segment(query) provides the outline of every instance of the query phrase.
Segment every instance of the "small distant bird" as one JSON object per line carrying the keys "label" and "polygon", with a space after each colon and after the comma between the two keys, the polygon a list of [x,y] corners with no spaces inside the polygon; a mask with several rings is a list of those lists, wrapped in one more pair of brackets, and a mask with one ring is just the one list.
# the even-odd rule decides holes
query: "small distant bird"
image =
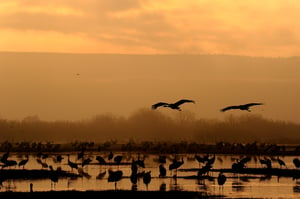
{"label": "small distant bird", "polygon": [[62,155],[57,155],[55,161],[59,163],[61,163],[64,158]]}
{"label": "small distant bird", "polygon": [[226,176],[221,172],[220,172],[217,179],[218,183],[218,185],[223,186],[225,184],[226,180]]}
{"label": "small distant bird", "polygon": [[138,170],[138,166],[134,160],[132,160],[131,166],[131,170],[133,174],[137,174]]}
{"label": "small distant bird", "polygon": [[175,170],[175,174],[172,176],[176,178],[177,176],[177,169],[183,165],[184,163],[183,157],[181,161],[177,161],[176,158],[174,158],[172,163],[169,165],[169,169],[170,171]]}
{"label": "small distant bird", "polygon": [[122,155],[118,155],[114,157],[114,162],[119,165],[121,162],[123,158],[123,156]]}
{"label": "small distant bird", "polygon": [[60,170],[54,170],[51,164],[49,167],[51,171],[50,177],[51,183],[51,187],[54,186],[54,188],[57,182],[58,182],[59,178],[58,171]]}
{"label": "small distant bird", "polygon": [[101,156],[99,155],[97,156],[96,157],[97,162],[98,161],[100,165],[105,165],[106,163],[105,159]]}
{"label": "small distant bird", "polygon": [[295,158],[293,159],[293,163],[297,169],[298,168],[300,167],[300,159],[298,158]]}
{"label": "small distant bird", "polygon": [[15,166],[19,164],[14,160],[6,160],[4,164],[3,166],[2,164],[2,168],[5,167],[9,167],[13,166],[17,167]]}
{"label": "small distant bird", "polygon": [[83,159],[83,162],[82,160],[81,166],[84,167],[86,165],[90,164],[92,161],[92,159],[88,158],[87,159]]}
{"label": "small distant bird", "polygon": [[252,106],[259,105],[263,105],[263,103],[249,103],[247,104],[240,105],[230,106],[226,107],[220,110],[221,112],[225,112],[225,111],[233,109],[245,110],[249,112],[251,112],[250,107]]}
{"label": "small distant bird", "polygon": [[78,169],[78,165],[70,160],[70,159],[69,155],[70,156],[68,153],[67,157],[68,155],[68,164],[71,168],[73,172],[73,169]]}
{"label": "small distant bird", "polygon": [[165,177],[166,177],[166,171],[167,173],[165,166],[164,168],[163,164],[160,164],[159,167],[159,176],[160,178]]}
{"label": "small distant bird", "polygon": [[278,158],[276,159],[278,163],[280,166],[281,169],[283,165],[284,166],[286,167],[286,166],[285,162],[281,159]]}
{"label": "small distant bird", "polygon": [[111,151],[108,156],[108,160],[113,160],[111,159],[115,156],[114,155]]}
{"label": "small distant bird", "polygon": [[39,158],[36,159],[37,163],[38,163],[42,166],[42,170],[44,168],[48,168],[48,164],[45,162],[44,162]]}
{"label": "small distant bird", "polygon": [[115,191],[117,188],[117,182],[120,181],[123,175],[123,172],[121,170],[113,171],[110,169],[109,172],[108,182],[115,182]]}
{"label": "small distant bird", "polygon": [[83,159],[84,155],[85,150],[84,152],[83,148],[77,155],[77,160]]}
{"label": "small distant bird", "polygon": [[146,171],[143,177],[143,182],[146,186],[147,192],[148,190],[148,184],[150,183],[151,179],[151,171],[147,171],[147,173]]}
{"label": "small distant bird", "polygon": [[205,163],[206,159],[205,161],[205,158],[204,158],[199,155],[195,155],[195,159],[197,160],[199,164],[199,168],[200,168],[200,164],[203,163]]}
{"label": "small distant bird", "polygon": [[9,156],[9,151],[8,151],[4,154],[3,155],[0,160],[1,162],[5,163],[5,160],[6,162]]}
{"label": "small distant bird", "polygon": [[168,107],[172,109],[174,109],[180,111],[182,110],[180,109],[182,108],[178,107],[184,103],[195,103],[195,101],[193,100],[186,99],[182,99],[174,103],[159,102],[155,104],[152,105],[152,109],[157,109],[157,108],[162,106],[163,107]]}
{"label": "small distant bird", "polygon": [[167,162],[166,161],[167,156],[165,155],[159,155],[159,160],[158,158],[159,163],[163,164]]}
{"label": "small distant bird", "polygon": [[132,172],[130,176],[130,180],[132,184],[137,184],[138,178],[138,177],[137,173]]}
{"label": "small distant bird", "polygon": [[106,173],[106,170],[105,170],[101,172],[96,176],[96,179],[103,179]]}
{"label": "small distant bird", "polygon": [[26,159],[22,159],[18,164],[19,167],[23,167],[24,170],[24,167],[27,163],[29,160],[28,154],[27,156],[26,154]]}

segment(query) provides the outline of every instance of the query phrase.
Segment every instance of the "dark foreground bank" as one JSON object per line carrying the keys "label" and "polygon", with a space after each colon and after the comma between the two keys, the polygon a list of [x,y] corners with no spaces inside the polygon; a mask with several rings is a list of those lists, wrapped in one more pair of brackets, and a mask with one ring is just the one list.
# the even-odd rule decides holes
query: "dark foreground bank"
{"label": "dark foreground bank", "polygon": [[142,199],[187,199],[210,198],[222,198],[222,196],[217,195],[211,196],[206,193],[200,192],[178,191],[134,191],[118,190],[116,191],[113,190],[109,191],[60,191],[38,192],[0,192],[0,198],[3,199],[7,198],[10,199],[31,199],[62,198],[119,198]]}

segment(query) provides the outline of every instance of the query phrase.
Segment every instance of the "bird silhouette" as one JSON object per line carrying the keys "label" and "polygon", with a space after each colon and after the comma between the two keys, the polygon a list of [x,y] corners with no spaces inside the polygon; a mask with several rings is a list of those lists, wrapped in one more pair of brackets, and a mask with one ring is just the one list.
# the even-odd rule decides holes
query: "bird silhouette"
{"label": "bird silhouette", "polygon": [[133,173],[133,171],[130,176],[130,180],[132,183],[133,184],[137,184],[138,178],[138,177],[137,173]]}
{"label": "bird silhouette", "polygon": [[184,103],[195,103],[195,101],[193,100],[186,99],[182,99],[174,103],[159,102],[155,104],[152,105],[152,109],[157,109],[159,107],[168,107],[172,109],[174,109],[180,111],[181,111],[180,105],[182,105]]}
{"label": "bird silhouette", "polygon": [[293,161],[294,166],[297,168],[299,168],[300,166],[300,162],[299,158],[294,158]]}
{"label": "bird silhouette", "polygon": [[172,163],[169,165],[169,169],[170,171],[175,170],[175,174],[172,176],[176,178],[177,176],[177,169],[183,165],[184,163],[183,156],[181,161],[179,161],[175,158],[174,158]]}
{"label": "bird silhouette", "polygon": [[11,167],[12,166],[17,167],[15,166],[19,164],[14,160],[6,160],[4,163],[4,165],[2,165],[2,168],[7,167]]}
{"label": "bird silhouette", "polygon": [[151,171],[147,171],[147,173],[146,171],[143,177],[143,182],[146,186],[147,192],[148,190],[148,184],[150,183],[151,179]]}
{"label": "bird silhouette", "polygon": [[215,158],[215,153],[212,158],[208,158],[207,163],[211,165],[213,165],[215,161],[216,157]]}
{"label": "bird silhouette", "polygon": [[283,165],[285,168],[286,166],[286,165],[284,161],[282,159],[278,158],[276,159],[278,163],[280,166],[281,169]]}
{"label": "bird silhouette", "polygon": [[9,150],[5,153],[4,153],[0,160],[0,161],[4,163],[8,158],[9,156],[10,151]]}
{"label": "bird silhouette", "polygon": [[203,166],[201,166],[203,167],[199,169],[197,173],[198,178],[202,178],[204,174],[207,174],[208,175],[210,170],[211,170],[212,167],[213,166],[207,163]]}
{"label": "bird silhouette", "polygon": [[83,148],[77,155],[77,160],[83,159],[85,151]]}
{"label": "bird silhouette", "polygon": [[118,155],[114,157],[114,161],[118,166],[120,164],[123,158],[123,156],[122,155]]}
{"label": "bird silhouette", "polygon": [[167,156],[165,155],[159,155],[159,160],[158,158],[159,163],[163,164],[166,163]]}
{"label": "bird silhouette", "polygon": [[143,168],[145,168],[145,162],[144,164],[145,158],[145,157],[144,155],[143,159],[141,159],[140,154],[139,152],[138,154],[138,159],[137,160],[133,160],[135,163],[136,164],[140,167]]}
{"label": "bird silhouette", "polygon": [[26,155],[26,159],[22,159],[18,164],[19,167],[23,167],[23,170],[25,165],[26,165],[29,160],[28,155]]}
{"label": "bird silhouette", "polygon": [[226,181],[226,176],[221,172],[220,172],[217,179],[218,183],[218,185],[224,185]]}
{"label": "bird silhouette", "polygon": [[42,169],[47,168],[48,168],[48,164],[45,162],[44,162],[39,158],[36,159],[36,160],[38,164],[40,164],[42,167]]}
{"label": "bird silhouette", "polygon": [[223,191],[223,185],[225,184],[227,178],[226,177],[222,172],[220,172],[217,179],[218,184],[220,187],[218,188],[221,188],[221,186]]}
{"label": "bird silhouette", "polygon": [[133,160],[132,159],[131,168],[131,172],[135,174],[137,174],[138,171],[138,167],[137,163]]}
{"label": "bird silhouette", "polygon": [[101,156],[99,154],[98,156],[97,154],[96,159],[100,165],[105,165],[106,163],[105,159]]}
{"label": "bird silhouette", "polygon": [[56,170],[54,170],[52,165],[49,166],[51,172],[50,173],[51,187],[51,188],[54,187],[55,189],[55,186],[59,179],[59,174],[57,173],[61,170],[60,169]]}
{"label": "bird silhouette", "polygon": [[164,164],[160,164],[159,167],[159,178],[166,177],[166,168],[162,165]]}
{"label": "bird silhouette", "polygon": [[76,169],[78,169],[78,165],[70,160],[70,154],[68,154],[68,164],[71,168],[73,171],[74,167]]}
{"label": "bird silhouette", "polygon": [[55,159],[55,162],[61,163],[64,158],[62,155],[58,154]]}
{"label": "bird silhouette", "polygon": [[272,164],[270,159],[265,157],[264,159],[259,159],[259,160],[261,164],[262,165],[266,165],[268,169],[271,169],[272,168]]}
{"label": "bird silhouette", "polygon": [[81,166],[84,167],[84,166],[89,164],[93,161],[92,160],[91,158],[86,158],[88,159],[82,159],[82,161]]}
{"label": "bird silhouette", "polygon": [[123,175],[123,174],[122,170],[112,171],[110,168],[109,171],[108,182],[115,182],[115,191],[117,188],[117,182],[120,181]]}
{"label": "bird silhouette", "polygon": [[106,170],[102,171],[96,176],[96,179],[103,179],[106,174]]}
{"label": "bird silhouette", "polygon": [[228,106],[220,110],[221,111],[223,112],[234,109],[245,110],[249,112],[251,112],[250,107],[252,106],[259,105],[263,105],[263,103],[250,103],[241,105]]}
{"label": "bird silhouette", "polygon": [[114,154],[110,151],[109,155],[108,156],[108,160],[112,160],[112,159],[114,156]]}

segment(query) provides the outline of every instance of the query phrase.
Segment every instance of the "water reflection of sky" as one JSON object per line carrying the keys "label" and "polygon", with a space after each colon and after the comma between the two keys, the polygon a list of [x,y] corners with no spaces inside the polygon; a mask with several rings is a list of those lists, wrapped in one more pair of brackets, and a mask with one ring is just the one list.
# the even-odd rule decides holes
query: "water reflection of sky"
{"label": "water reflection of sky", "polygon": [[[223,194],[229,197],[236,198],[250,197],[255,198],[300,198],[300,179],[293,179],[290,177],[283,177],[259,175],[253,175],[225,173],[227,180],[222,188],[218,185],[216,179],[203,179],[203,180],[179,178],[175,179],[171,178],[158,178],[159,174],[159,163],[155,161],[157,157],[152,154],[145,159],[145,168],[139,168],[140,170],[151,171],[152,178],[147,190],[179,190],[197,191],[204,196],[215,194]],[[92,164],[84,167],[84,171],[90,176],[79,178],[60,178],[57,184],[53,184],[50,179],[42,179],[34,180],[30,179],[16,180],[7,180],[3,181],[0,191],[22,191],[26,192],[30,190],[30,185],[32,182],[34,191],[65,190],[78,190],[82,191],[89,190],[111,190],[115,189],[115,183],[107,181],[108,174],[108,169],[116,170],[119,169],[123,171],[124,178],[117,182],[117,189],[134,190],[146,190],[146,186],[140,177],[137,183],[134,187],[129,178],[131,171],[130,165],[113,166]],[[217,155],[213,168],[231,168],[232,163],[241,156]],[[61,163],[57,163],[50,157],[44,161],[51,165],[55,168],[60,167],[64,170],[71,171],[71,168],[67,164],[67,157],[66,155]],[[200,164],[189,156],[185,155],[184,162],[181,168],[198,168]],[[42,167],[37,162],[35,156],[30,156],[29,162],[24,169],[39,169]],[[178,170],[178,177],[196,175],[198,174],[194,171],[184,172]],[[280,157],[285,161],[288,168],[294,168],[292,161],[293,157]],[[261,167],[259,162],[252,158],[247,167]],[[13,155],[9,157],[18,161],[25,157]],[[96,154],[91,154],[87,155],[93,159],[92,163],[96,163]],[[76,154],[70,155],[70,160],[76,162]],[[219,173],[211,171],[210,175],[216,177]],[[106,172],[102,178],[97,178],[98,174]],[[272,167],[279,167],[275,161]],[[165,168],[171,163],[168,159]],[[167,168],[167,175],[171,175],[170,171]]]}

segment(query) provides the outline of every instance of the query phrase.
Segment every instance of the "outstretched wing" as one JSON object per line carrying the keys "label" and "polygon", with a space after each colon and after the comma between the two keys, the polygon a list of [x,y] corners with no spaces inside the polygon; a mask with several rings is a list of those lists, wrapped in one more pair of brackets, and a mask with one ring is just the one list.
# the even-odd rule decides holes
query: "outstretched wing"
{"label": "outstretched wing", "polygon": [[182,99],[174,103],[175,106],[179,106],[184,103],[195,103],[195,101],[193,100],[186,99]]}
{"label": "outstretched wing", "polygon": [[161,106],[166,106],[169,104],[164,102],[159,102],[157,103],[152,105],[152,109],[155,109]]}
{"label": "outstretched wing", "polygon": [[220,110],[223,112],[224,112],[231,109],[238,109],[241,107],[239,106],[230,106],[226,107]]}
{"label": "outstretched wing", "polygon": [[263,105],[263,103],[250,103],[243,105],[249,107],[251,106],[258,105]]}

